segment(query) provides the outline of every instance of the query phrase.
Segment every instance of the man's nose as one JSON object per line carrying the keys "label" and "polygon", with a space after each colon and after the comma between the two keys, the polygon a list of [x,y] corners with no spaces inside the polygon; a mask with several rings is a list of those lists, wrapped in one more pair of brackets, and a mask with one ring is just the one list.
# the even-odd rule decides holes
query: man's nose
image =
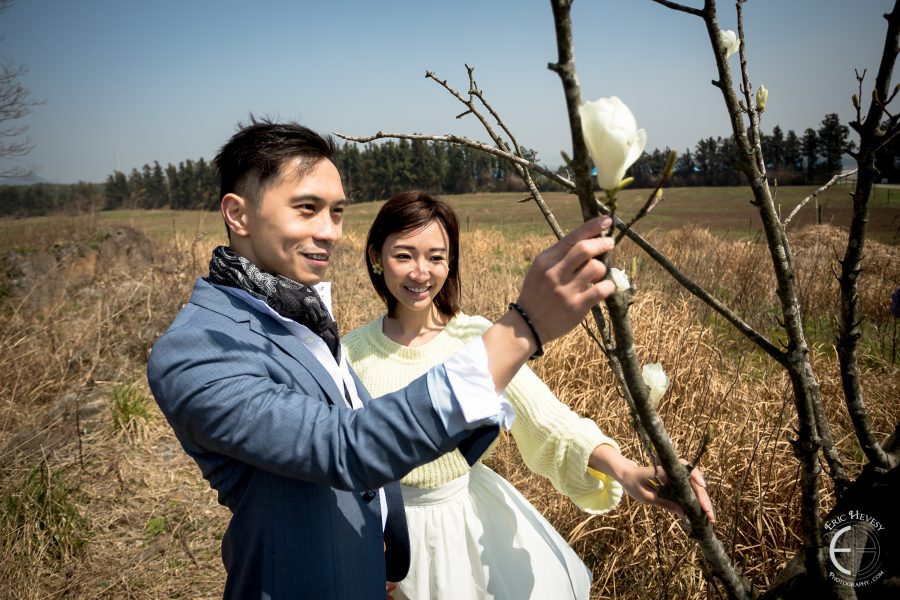
{"label": "man's nose", "polygon": [[316,223],[315,237],[318,239],[331,242],[335,242],[340,236],[340,226],[335,223],[328,211],[321,211]]}

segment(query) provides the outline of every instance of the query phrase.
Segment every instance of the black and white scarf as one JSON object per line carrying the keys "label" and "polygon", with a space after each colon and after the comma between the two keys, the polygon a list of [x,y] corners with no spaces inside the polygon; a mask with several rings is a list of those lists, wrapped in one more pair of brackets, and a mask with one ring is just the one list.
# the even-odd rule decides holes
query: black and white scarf
{"label": "black and white scarf", "polygon": [[305,326],[322,338],[338,361],[340,357],[339,335],[337,325],[326,308],[320,296],[314,288],[286,277],[265,272],[249,261],[225,246],[218,246],[213,252],[209,267],[208,281],[213,284],[241,289],[264,302],[280,315]]}

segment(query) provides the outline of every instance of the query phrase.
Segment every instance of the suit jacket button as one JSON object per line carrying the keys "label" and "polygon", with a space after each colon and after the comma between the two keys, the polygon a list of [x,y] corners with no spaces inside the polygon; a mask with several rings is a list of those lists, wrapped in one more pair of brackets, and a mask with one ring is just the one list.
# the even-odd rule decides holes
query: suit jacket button
{"label": "suit jacket button", "polygon": [[371,502],[376,496],[378,494],[374,491],[370,490],[362,494],[362,499],[367,503]]}

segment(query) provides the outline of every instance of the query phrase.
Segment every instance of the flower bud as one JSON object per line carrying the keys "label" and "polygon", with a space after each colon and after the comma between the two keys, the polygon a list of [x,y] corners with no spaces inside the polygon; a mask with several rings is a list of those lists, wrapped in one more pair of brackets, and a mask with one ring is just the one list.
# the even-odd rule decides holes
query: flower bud
{"label": "flower bud", "polygon": [[627,275],[623,270],[616,268],[610,268],[610,277],[616,285],[617,291],[625,291],[631,288],[631,284]]}
{"label": "flower bud", "polygon": [[719,33],[721,43],[725,50],[725,59],[728,60],[733,54],[739,50],[741,42],[736,33],[732,30],[720,30]]}
{"label": "flower bud", "polygon": [[674,171],[676,165],[678,154],[675,150],[670,150],[663,171],[663,175],[666,179],[670,177]]}
{"label": "flower bud", "polygon": [[756,96],[756,102],[757,110],[760,114],[765,110],[768,96],[768,90],[762,85],[760,85],[757,91]]}
{"label": "flower bud", "polygon": [[638,129],[633,115],[626,105],[616,96],[608,98],[601,98],[594,102],[586,102],[579,106],[583,134],[590,154],[597,169],[597,178],[599,186],[610,194],[620,188],[626,171],[641,155],[646,144],[646,132],[642,129]]}
{"label": "flower bud", "polygon": [[645,384],[649,387],[650,399],[655,408],[660,400],[667,390],[669,386],[669,380],[662,367],[661,363],[658,362],[642,366],[642,377]]}

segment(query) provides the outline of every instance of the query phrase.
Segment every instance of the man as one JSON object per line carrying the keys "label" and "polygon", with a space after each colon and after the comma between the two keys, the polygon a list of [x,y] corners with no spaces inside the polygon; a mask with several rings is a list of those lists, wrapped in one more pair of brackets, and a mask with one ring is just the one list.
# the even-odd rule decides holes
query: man
{"label": "man", "polygon": [[340,352],[337,328],[329,312],[329,289],[321,283],[340,235],[346,202],[339,173],[331,161],[333,144],[300,125],[254,121],[231,137],[214,160],[221,176],[221,211],[228,229],[230,246],[214,250],[208,278],[197,280],[190,300],[153,348],[147,369],[152,392],[186,451],[233,514],[222,544],[227,598],[383,598],[386,582],[404,577],[408,563],[408,542],[396,482],[413,468],[457,447],[473,462],[496,435],[508,409],[500,393],[529,356],[541,353],[541,344],[562,335],[577,324],[590,307],[615,290],[597,256],[612,249],[612,239],[598,236],[610,220],[589,221],[540,255],[526,277],[517,303],[480,339],[403,390],[371,402]]}

